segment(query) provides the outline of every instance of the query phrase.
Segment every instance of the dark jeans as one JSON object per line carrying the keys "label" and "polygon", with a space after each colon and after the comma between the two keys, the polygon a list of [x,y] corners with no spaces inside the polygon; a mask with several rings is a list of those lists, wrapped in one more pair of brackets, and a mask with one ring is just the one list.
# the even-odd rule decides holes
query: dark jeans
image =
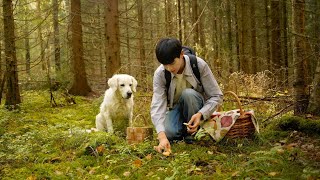
{"label": "dark jeans", "polygon": [[185,136],[189,135],[187,132],[186,126],[182,124],[184,123],[188,123],[192,116],[196,113],[203,107],[204,103],[204,99],[202,95],[198,92],[192,89],[185,89],[182,93],[177,104],[176,104],[172,110],[168,111],[167,112],[165,122],[165,132],[167,137],[169,141],[176,140],[182,140]]}

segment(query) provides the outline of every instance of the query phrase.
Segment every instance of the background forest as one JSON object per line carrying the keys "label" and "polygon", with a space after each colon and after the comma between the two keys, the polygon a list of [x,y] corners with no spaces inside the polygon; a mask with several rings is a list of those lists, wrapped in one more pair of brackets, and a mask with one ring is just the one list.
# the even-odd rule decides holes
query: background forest
{"label": "background forest", "polygon": [[20,90],[39,88],[49,83],[51,87],[56,83],[69,89],[69,93],[76,95],[86,95],[91,91],[106,89],[106,81],[115,73],[126,73],[134,75],[138,80],[141,90],[150,92],[153,72],[158,65],[155,58],[154,48],[157,41],[162,37],[177,37],[186,45],[194,48],[199,56],[204,58],[208,62],[224,90],[234,90],[240,95],[256,96],[248,91],[243,91],[235,89],[240,82],[231,78],[240,74],[264,76],[260,81],[254,79],[254,83],[263,83],[263,96],[273,96],[277,92],[287,92],[295,95],[295,114],[302,114],[311,112],[319,115],[319,66],[320,37],[319,0],[264,0],[258,1],[240,0],[236,1],[224,0],[207,1],[187,0],[168,1],[136,0],[110,1],[94,0],[82,1],[78,0],[66,1],[61,0],[43,1],[12,1],[4,0],[1,5],[1,25],[0,44],[1,54],[0,58],[1,92],[7,92],[7,105],[14,105],[20,103]]}
{"label": "background forest", "polygon": [[[0,179],[48,179],[52,178],[87,179],[123,179],[130,178],[139,179],[147,177],[154,179],[203,179],[218,178],[258,179],[266,176],[284,179],[320,179],[319,165],[320,159],[320,125],[318,120],[320,115],[320,0],[69,0],[1,0],[0,5],[0,166]],[[245,107],[255,111],[257,119],[261,124],[262,134],[253,141],[244,141],[233,144],[210,144],[189,147],[184,144],[178,144],[173,147],[173,156],[167,159],[155,153],[152,148],[156,140],[137,146],[128,146],[122,136],[113,136],[103,132],[87,133],[83,131],[94,126],[94,118],[98,111],[102,96],[107,87],[107,81],[114,73],[125,73],[133,76],[139,81],[135,102],[134,115],[141,114],[151,122],[149,115],[149,109],[152,93],[152,82],[153,72],[159,65],[155,56],[155,44],[163,37],[177,37],[184,45],[194,48],[197,55],[205,60],[211,68],[222,90],[235,92]]]}

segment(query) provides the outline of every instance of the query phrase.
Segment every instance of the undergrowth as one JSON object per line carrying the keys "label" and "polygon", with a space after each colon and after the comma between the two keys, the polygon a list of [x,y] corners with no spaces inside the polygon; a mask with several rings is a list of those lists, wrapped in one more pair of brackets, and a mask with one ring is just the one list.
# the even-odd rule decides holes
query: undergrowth
{"label": "undergrowth", "polygon": [[[43,91],[29,91],[22,94],[23,100],[20,110],[8,112],[2,105],[0,109],[0,179],[308,179],[320,179],[319,162],[316,158],[310,159],[304,150],[302,145],[293,145],[295,138],[305,135],[295,132],[301,130],[301,133],[309,133],[304,129],[314,128],[314,124],[295,123],[296,120],[292,120],[291,124],[300,124],[294,128],[287,128],[289,120],[279,120],[271,123],[258,134],[251,139],[224,140],[216,143],[209,139],[191,144],[180,142],[172,144],[172,155],[166,157],[154,151],[152,147],[158,144],[155,137],[151,140],[135,145],[129,145],[126,141],[123,127],[118,124],[118,132],[114,135],[103,132],[87,132],[90,128],[94,127],[95,116],[98,112],[102,97],[92,98],[75,97],[76,104],[65,104],[62,99],[57,98],[59,106],[51,108],[49,92]],[[149,103],[144,95],[137,95],[135,99],[136,105],[135,114],[142,114],[146,120],[146,124],[151,123],[148,113]],[[319,144],[319,136],[312,136],[315,152]]]}

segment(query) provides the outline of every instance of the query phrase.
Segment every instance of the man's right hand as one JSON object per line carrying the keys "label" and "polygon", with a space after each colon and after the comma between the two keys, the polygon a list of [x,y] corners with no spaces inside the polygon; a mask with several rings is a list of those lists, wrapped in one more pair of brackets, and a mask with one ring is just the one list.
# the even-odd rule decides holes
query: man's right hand
{"label": "man's right hand", "polygon": [[154,148],[157,152],[161,153],[166,152],[171,152],[171,148],[170,143],[165,134],[166,133],[162,131],[162,133],[161,131],[158,135],[159,144],[158,146],[154,146]]}

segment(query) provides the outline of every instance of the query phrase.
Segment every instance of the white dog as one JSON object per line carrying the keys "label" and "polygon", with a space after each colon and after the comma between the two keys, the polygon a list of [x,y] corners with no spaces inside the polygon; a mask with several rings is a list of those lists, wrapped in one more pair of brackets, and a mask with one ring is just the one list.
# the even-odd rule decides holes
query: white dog
{"label": "white dog", "polygon": [[100,113],[96,117],[96,129],[101,131],[106,130],[110,133],[114,133],[113,127],[112,120],[119,115],[124,114],[129,120],[130,125],[132,124],[133,108],[134,103],[133,100],[133,92],[136,92],[137,82],[135,78],[129,75],[125,74],[116,74],[108,80],[109,89],[106,90],[105,94],[104,99],[100,107]]}

